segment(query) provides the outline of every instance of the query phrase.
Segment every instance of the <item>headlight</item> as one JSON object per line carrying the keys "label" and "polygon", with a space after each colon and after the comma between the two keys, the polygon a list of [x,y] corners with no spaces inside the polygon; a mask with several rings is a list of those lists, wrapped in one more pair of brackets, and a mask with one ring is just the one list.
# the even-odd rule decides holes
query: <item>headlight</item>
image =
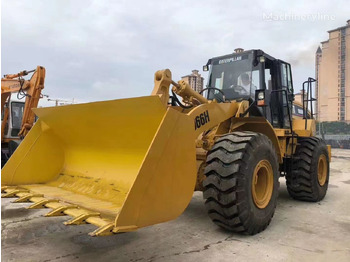
{"label": "headlight", "polygon": [[258,100],[263,100],[264,98],[264,92],[259,92],[258,95]]}

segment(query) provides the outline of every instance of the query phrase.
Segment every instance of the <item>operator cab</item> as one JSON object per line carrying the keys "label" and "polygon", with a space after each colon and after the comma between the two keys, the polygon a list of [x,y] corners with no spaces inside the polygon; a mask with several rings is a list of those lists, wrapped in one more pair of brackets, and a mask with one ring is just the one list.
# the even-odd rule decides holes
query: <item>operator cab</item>
{"label": "operator cab", "polygon": [[206,97],[211,100],[215,99],[219,102],[237,100],[249,100],[250,104],[249,112],[251,116],[263,116],[276,128],[291,128],[291,120],[292,104],[294,99],[292,77],[290,64],[280,60],[276,59],[260,50],[253,50],[243,51],[243,49],[237,49],[236,53],[231,54],[210,59],[203,68],[204,71],[209,71],[209,78],[206,90],[207,92]]}
{"label": "operator cab", "polygon": [[[18,133],[20,132],[21,128],[22,121],[25,103],[24,102],[14,101],[10,100],[7,104],[9,112],[8,113],[9,116],[6,124],[4,128],[4,138],[9,138],[14,139],[18,138],[19,139]],[[2,110],[1,119],[3,123],[4,119],[5,110]]]}

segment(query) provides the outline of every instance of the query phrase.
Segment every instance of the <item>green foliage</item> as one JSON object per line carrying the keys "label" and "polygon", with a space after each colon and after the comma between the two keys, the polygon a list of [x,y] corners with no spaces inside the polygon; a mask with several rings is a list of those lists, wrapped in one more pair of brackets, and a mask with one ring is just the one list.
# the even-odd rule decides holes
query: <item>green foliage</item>
{"label": "green foliage", "polygon": [[350,124],[343,122],[316,122],[316,125],[317,133],[319,133],[320,126],[322,131],[326,134],[339,135],[350,134]]}

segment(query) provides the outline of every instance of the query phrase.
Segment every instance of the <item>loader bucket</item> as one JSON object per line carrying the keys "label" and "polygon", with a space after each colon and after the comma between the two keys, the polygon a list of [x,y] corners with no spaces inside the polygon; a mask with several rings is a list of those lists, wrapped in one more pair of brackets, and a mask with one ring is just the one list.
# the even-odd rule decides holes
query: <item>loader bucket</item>
{"label": "loader bucket", "polygon": [[143,97],[48,108],[33,109],[40,118],[14,153],[2,170],[2,189],[5,197],[18,196],[18,202],[33,201],[32,208],[48,207],[54,209],[47,215],[69,215],[73,217],[67,224],[91,223],[100,227],[92,235],[131,231],[138,228],[174,219],[185,210],[193,194],[196,178],[195,141],[196,136],[193,126],[193,119],[173,108],[164,105],[158,96]]}

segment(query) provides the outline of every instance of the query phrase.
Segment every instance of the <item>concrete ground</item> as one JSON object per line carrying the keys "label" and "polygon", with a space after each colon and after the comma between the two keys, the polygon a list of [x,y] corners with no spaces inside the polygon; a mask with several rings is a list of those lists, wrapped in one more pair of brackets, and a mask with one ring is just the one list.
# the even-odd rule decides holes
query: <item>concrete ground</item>
{"label": "concrete ground", "polygon": [[310,203],[295,201],[289,197],[285,185],[284,178],[280,178],[281,186],[276,213],[269,227],[263,232],[254,236],[243,236],[222,230],[212,223],[205,211],[201,192],[196,192],[190,204],[184,213],[177,220],[141,229],[135,232],[120,234],[107,237],[90,237],[86,234],[96,228],[92,225],[72,226],[64,226],[62,222],[69,218],[66,217],[45,218],[41,216],[48,210],[28,210],[24,208],[29,204],[13,204],[10,199],[2,199],[2,237],[2,261],[146,261],[288,261],[350,261],[350,150],[334,149],[331,167],[331,175],[328,193],[325,199],[319,203]]}

